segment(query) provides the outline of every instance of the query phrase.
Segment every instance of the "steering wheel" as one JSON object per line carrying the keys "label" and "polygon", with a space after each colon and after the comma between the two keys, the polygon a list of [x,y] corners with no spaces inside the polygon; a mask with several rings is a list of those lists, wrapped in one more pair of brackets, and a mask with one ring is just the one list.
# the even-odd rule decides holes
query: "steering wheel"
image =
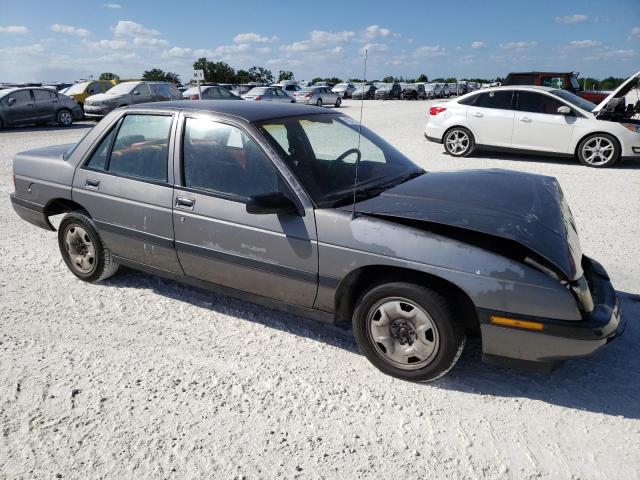
{"label": "steering wheel", "polygon": [[344,182],[344,178],[340,175],[338,170],[341,166],[345,164],[344,159],[350,155],[354,154],[358,155],[357,156],[356,162],[359,162],[361,158],[361,151],[357,148],[353,148],[348,150],[343,153],[333,161],[330,162],[329,167],[327,171],[328,176],[328,180],[332,188],[340,188]]}
{"label": "steering wheel", "polygon": [[[357,148],[353,148],[346,151],[336,158],[334,162],[341,162],[347,157],[352,154],[357,154],[357,157],[356,162],[359,162],[361,158],[361,151]],[[333,162],[332,165],[334,164]]]}

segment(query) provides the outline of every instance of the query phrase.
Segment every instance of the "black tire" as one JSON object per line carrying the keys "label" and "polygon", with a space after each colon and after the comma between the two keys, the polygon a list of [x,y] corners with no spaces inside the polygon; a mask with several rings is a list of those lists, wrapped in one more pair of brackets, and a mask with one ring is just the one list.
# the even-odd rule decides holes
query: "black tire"
{"label": "black tire", "polygon": [[336,100],[335,104],[335,108],[340,108],[341,104],[342,101],[340,97],[339,96]]}
{"label": "black tire", "polygon": [[[394,282],[377,286],[368,291],[360,298],[353,317],[353,331],[360,350],[374,366],[385,374],[408,381],[425,382],[436,380],[452,369],[461,355],[465,345],[466,337],[463,325],[457,321],[451,303],[439,293],[426,287],[410,283]],[[415,367],[408,363],[402,367],[388,357],[383,345],[372,338],[371,331],[377,310],[387,300],[393,302],[409,301],[427,313],[435,330],[430,332],[431,337],[437,345],[424,364],[419,364]],[[390,324],[400,321],[400,319],[393,319]],[[390,337],[393,327],[389,326]],[[415,338],[413,342],[421,342]],[[429,331],[423,332],[426,336]]]}
{"label": "black tire", "polygon": [[[596,133],[587,136],[581,140],[577,148],[577,156],[579,160],[583,165],[594,168],[606,168],[612,166],[620,159],[621,153],[621,146],[617,139],[612,135],[605,133]],[[596,145],[600,146],[604,144],[608,146],[602,149],[602,156],[595,154],[590,159],[588,150],[591,145]],[[610,152],[605,148],[609,148],[611,153],[609,158],[603,157]]]}
{"label": "black tire", "polygon": [[318,98],[316,102],[316,106],[321,107],[323,103],[321,98]]}
{"label": "black tire", "polygon": [[[92,283],[104,280],[114,275],[117,271],[119,266],[108,249],[104,244],[98,232],[92,219],[83,211],[73,211],[64,216],[60,224],[58,231],[58,241],[61,254],[66,265],[73,274],[84,281]],[[79,266],[71,257],[71,253],[66,240],[68,232],[79,227],[89,236],[86,243],[92,245],[95,253],[95,258],[89,271],[82,271]]]}
{"label": "black tire", "polygon": [[64,127],[70,127],[73,123],[73,115],[71,111],[67,109],[62,109],[57,112],[56,119],[58,125]]}
{"label": "black tire", "polygon": [[[454,127],[445,132],[443,138],[443,142],[446,152],[453,157],[465,157],[470,155],[475,149],[475,140],[473,135],[466,127]],[[460,140],[459,144],[454,141],[451,137],[457,135]],[[462,139],[465,135],[467,139],[466,142]]]}

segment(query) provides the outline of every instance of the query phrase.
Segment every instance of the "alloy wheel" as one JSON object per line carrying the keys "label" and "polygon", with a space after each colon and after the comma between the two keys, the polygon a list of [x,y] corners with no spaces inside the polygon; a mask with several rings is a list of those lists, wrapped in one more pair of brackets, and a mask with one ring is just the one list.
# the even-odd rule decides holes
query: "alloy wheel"
{"label": "alloy wheel", "polygon": [[598,166],[609,163],[612,159],[615,153],[615,149],[613,144],[607,137],[594,137],[585,143],[582,149],[582,156],[585,162],[591,165]]}
{"label": "alloy wheel", "polygon": [[371,341],[379,355],[395,367],[406,370],[417,370],[432,362],[438,352],[440,343],[439,332],[432,318],[426,311],[413,301],[399,297],[382,299],[371,308],[368,314],[369,334]]}
{"label": "alloy wheel", "polygon": [[64,110],[59,113],[58,118],[59,123],[64,126],[68,126],[72,124],[73,118],[70,112]]}
{"label": "alloy wheel", "polygon": [[467,151],[470,145],[470,140],[468,134],[461,130],[452,130],[447,136],[445,141],[448,151],[453,154],[458,155],[462,154]]}

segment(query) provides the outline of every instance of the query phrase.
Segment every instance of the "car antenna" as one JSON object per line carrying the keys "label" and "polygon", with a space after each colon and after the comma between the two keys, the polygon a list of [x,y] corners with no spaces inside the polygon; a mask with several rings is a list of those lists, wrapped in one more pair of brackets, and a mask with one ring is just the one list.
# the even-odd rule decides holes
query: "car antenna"
{"label": "car antenna", "polygon": [[361,140],[362,121],[365,92],[368,51],[369,50],[365,49],[364,56],[364,70],[362,84],[362,93],[360,113],[358,131],[358,137],[357,148],[358,152],[356,157],[355,168],[355,174],[353,190],[353,198],[352,215],[352,219],[355,218],[356,191],[357,187],[358,177],[358,169],[361,156],[360,148]]}

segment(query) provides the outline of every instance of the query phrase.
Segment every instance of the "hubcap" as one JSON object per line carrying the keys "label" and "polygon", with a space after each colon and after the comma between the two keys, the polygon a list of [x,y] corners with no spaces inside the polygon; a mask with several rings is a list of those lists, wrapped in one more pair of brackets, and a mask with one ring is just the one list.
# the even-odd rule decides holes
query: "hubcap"
{"label": "hubcap", "polygon": [[61,112],[60,117],[60,123],[64,125],[68,125],[71,123],[72,119],[71,114],[67,112]]}
{"label": "hubcap", "polygon": [[95,247],[90,237],[84,229],[78,225],[72,224],[67,227],[65,238],[65,246],[73,267],[78,271],[82,273],[89,273],[95,268],[96,260]]}
{"label": "hubcap", "polygon": [[438,331],[430,315],[418,305],[410,300],[403,298],[388,298],[380,301],[372,307],[368,314],[369,336],[377,352],[389,363],[396,367],[407,370],[415,370],[423,367],[432,361],[439,349],[439,336]]}
{"label": "hubcap", "polygon": [[459,130],[454,130],[447,136],[446,140],[446,144],[448,149],[451,153],[458,154],[464,153],[469,147],[469,138],[467,134],[463,131]]}
{"label": "hubcap", "polygon": [[614,147],[611,141],[604,137],[596,137],[586,142],[582,151],[584,160],[591,165],[601,165],[610,161],[614,154]]}

